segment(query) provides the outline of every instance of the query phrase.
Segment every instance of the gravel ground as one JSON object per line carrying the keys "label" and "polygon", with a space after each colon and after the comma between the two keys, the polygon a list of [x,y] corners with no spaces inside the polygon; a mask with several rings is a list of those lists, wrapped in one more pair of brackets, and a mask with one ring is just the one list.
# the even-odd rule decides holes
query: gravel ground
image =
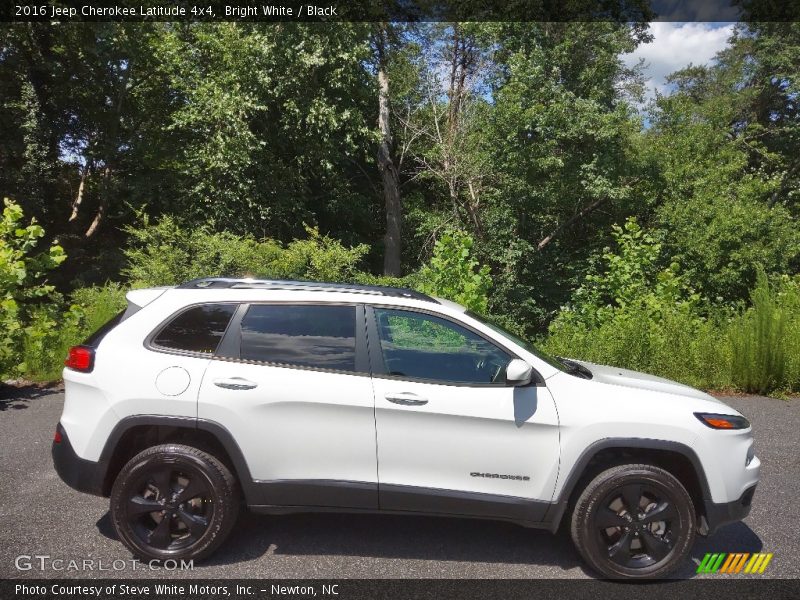
{"label": "gravel ground", "polygon": [[[554,535],[499,522],[439,518],[319,514],[272,517],[243,514],[232,536],[210,560],[182,573],[180,577],[351,578],[587,578],[593,575],[584,568],[566,533]],[[175,573],[132,567],[130,554],[116,538],[110,523],[107,499],[81,494],[64,485],[53,470],[50,454],[52,433],[62,410],[63,394],[59,390],[6,388],[0,402],[0,577],[175,577]],[[774,552],[773,560],[763,577],[800,578],[800,539],[798,535],[800,483],[800,458],[799,454],[800,402],[757,397],[733,397],[723,399],[751,419],[756,432],[756,451],[762,462],[762,477],[750,516],[743,522],[727,526],[711,539],[698,538],[689,561],[676,574],[683,578],[693,577],[697,564],[706,552]],[[14,563],[18,555],[48,555],[53,559],[95,559],[113,570],[103,572],[39,570],[18,571]],[[124,569],[113,571],[114,560],[128,561]]]}

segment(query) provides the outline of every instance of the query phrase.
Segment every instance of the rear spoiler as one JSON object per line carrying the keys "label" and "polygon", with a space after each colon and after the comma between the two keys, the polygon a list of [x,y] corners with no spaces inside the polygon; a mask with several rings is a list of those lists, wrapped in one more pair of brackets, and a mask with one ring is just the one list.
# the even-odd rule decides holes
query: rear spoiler
{"label": "rear spoiler", "polygon": [[[81,346],[96,349],[106,334],[123,321],[140,310],[142,308],[152,302],[170,288],[166,287],[162,288],[151,288],[132,290],[126,294],[126,299],[128,303],[126,309],[118,313],[99,328],[86,339]],[[92,371],[89,365],[88,370],[79,368],[76,370]]]}

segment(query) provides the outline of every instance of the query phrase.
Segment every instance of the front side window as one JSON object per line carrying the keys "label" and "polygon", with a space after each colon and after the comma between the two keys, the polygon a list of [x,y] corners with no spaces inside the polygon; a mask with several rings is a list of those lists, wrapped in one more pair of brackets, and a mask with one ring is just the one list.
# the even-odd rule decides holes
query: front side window
{"label": "front side window", "polygon": [[513,357],[481,336],[446,319],[422,313],[390,309],[375,309],[382,354],[387,373],[392,375],[453,383],[476,384],[505,384],[505,368]]}
{"label": "front side window", "polygon": [[230,304],[206,304],[193,307],[177,315],[159,332],[153,340],[152,344],[156,346],[169,349],[208,354],[213,354],[225,332],[228,324],[236,309],[236,305]]}
{"label": "front side window", "polygon": [[252,305],[242,320],[240,358],[247,360],[355,372],[356,343],[355,338],[355,307],[331,305]]}

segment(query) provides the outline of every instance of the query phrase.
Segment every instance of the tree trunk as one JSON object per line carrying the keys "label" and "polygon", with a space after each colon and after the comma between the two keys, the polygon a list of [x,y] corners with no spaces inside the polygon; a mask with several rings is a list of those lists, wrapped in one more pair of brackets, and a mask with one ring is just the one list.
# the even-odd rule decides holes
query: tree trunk
{"label": "tree trunk", "polygon": [[467,183],[470,199],[467,205],[468,211],[472,219],[475,229],[476,236],[479,238],[483,238],[483,231],[480,216],[478,210],[480,201],[476,192],[475,187],[471,178],[468,178]]}
{"label": "tree trunk", "polygon": [[127,67],[122,74],[120,79],[116,98],[115,117],[109,130],[109,134],[102,147],[105,151],[103,163],[102,187],[100,194],[98,209],[92,222],[83,236],[87,239],[94,235],[104,219],[108,210],[112,191],[111,186],[112,166],[118,165],[118,149],[120,145],[120,129],[123,116],[123,109],[128,88],[128,84],[133,63],[128,62]]}
{"label": "tree trunk", "polygon": [[103,188],[100,195],[100,201],[97,212],[92,222],[84,235],[85,238],[91,238],[96,232],[103,220],[107,211],[108,203],[108,197],[110,193],[110,182],[111,170],[107,165],[103,171]]}
{"label": "tree trunk", "polygon": [[69,224],[77,219],[84,195],[86,182],[91,172],[91,166],[88,160],[86,165],[82,171],[76,197],[72,205],[71,215],[68,220]]}
{"label": "tree trunk", "polygon": [[377,155],[378,165],[383,185],[386,222],[386,231],[384,239],[384,275],[397,277],[401,276],[401,232],[402,210],[399,187],[399,179],[398,172],[393,160],[391,150],[392,141],[390,125],[389,78],[388,76],[385,51],[386,43],[386,26],[384,25],[376,36],[379,107],[378,122],[380,134],[380,141]]}
{"label": "tree trunk", "polygon": [[548,235],[539,242],[537,246],[537,251],[541,251],[562,231],[577,221],[588,215],[610,199],[609,197],[602,197],[581,210],[577,213],[559,225]]}

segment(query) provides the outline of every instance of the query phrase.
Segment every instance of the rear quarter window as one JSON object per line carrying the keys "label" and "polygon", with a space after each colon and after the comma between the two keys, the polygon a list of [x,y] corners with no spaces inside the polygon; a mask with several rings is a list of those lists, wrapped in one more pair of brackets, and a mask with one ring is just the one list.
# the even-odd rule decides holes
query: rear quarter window
{"label": "rear quarter window", "polygon": [[164,326],[160,330],[152,339],[151,345],[158,348],[205,354],[214,354],[237,307],[235,304],[204,304],[187,309],[178,314]]}

